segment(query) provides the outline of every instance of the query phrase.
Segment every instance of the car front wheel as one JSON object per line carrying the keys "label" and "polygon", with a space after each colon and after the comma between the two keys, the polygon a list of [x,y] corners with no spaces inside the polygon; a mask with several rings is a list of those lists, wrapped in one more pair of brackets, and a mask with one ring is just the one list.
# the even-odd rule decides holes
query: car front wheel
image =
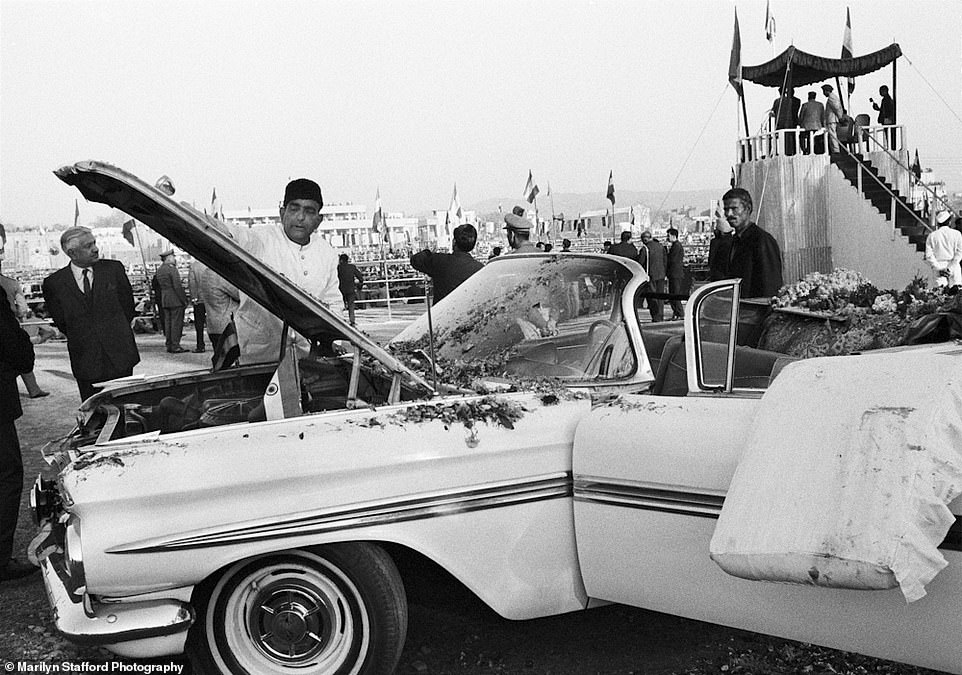
{"label": "car front wheel", "polygon": [[381,547],[366,543],[347,543],[302,550],[292,550],[260,556],[234,564],[216,579],[200,589],[195,604],[199,613],[188,643],[193,662],[202,673],[230,675],[307,674],[385,674],[392,673],[399,659],[406,635],[407,607],[402,581],[392,560]]}

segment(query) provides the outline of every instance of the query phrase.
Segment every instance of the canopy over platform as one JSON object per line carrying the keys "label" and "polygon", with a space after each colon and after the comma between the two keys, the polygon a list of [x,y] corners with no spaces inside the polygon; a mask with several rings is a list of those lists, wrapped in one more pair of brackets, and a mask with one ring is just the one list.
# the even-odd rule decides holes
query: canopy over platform
{"label": "canopy over platform", "polygon": [[785,70],[790,66],[791,72],[789,81],[792,86],[802,86],[819,82],[837,77],[857,77],[876,71],[894,62],[902,53],[898,44],[894,43],[873,53],[857,57],[841,59],[822,57],[807,53],[791,46],[772,60],[757,66],[745,66],[742,70],[742,79],[764,86],[780,87],[785,79]]}

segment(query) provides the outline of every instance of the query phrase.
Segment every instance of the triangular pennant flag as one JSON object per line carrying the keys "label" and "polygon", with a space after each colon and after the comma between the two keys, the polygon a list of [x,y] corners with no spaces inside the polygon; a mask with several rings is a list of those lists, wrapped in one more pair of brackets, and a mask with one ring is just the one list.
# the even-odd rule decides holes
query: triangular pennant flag
{"label": "triangular pennant flag", "polygon": [[211,214],[215,219],[219,217],[220,207],[217,197],[216,192],[216,188],[214,188],[212,193],[211,208]]}
{"label": "triangular pennant flag", "polygon": [[732,86],[740,97],[743,96],[741,52],[740,34],[736,8],[734,23],[734,32],[730,59],[728,79]]}
{"label": "triangular pennant flag", "polygon": [[77,200],[75,197],[75,207],[74,226],[75,228],[78,224],[79,216],[79,205]]}

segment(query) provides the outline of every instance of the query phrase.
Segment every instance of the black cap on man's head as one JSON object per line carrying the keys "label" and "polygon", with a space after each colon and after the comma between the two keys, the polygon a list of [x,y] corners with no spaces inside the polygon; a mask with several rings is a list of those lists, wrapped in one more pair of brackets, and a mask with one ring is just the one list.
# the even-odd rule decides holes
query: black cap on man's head
{"label": "black cap on man's head", "polygon": [[309,179],[304,178],[300,178],[290,181],[285,190],[283,205],[286,206],[290,201],[302,199],[312,200],[318,203],[319,208],[323,208],[323,201],[320,187],[317,183]]}

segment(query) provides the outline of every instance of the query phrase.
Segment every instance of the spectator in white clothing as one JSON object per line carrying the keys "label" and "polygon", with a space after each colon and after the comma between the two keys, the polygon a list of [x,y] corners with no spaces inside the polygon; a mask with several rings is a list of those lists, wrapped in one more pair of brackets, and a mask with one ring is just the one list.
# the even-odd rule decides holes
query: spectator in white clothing
{"label": "spectator in white clothing", "polygon": [[925,259],[932,267],[936,274],[936,285],[944,287],[955,288],[962,285],[962,269],[959,264],[962,259],[962,234],[953,228],[953,214],[947,210],[943,210],[935,217],[939,228],[927,236],[925,251]]}

